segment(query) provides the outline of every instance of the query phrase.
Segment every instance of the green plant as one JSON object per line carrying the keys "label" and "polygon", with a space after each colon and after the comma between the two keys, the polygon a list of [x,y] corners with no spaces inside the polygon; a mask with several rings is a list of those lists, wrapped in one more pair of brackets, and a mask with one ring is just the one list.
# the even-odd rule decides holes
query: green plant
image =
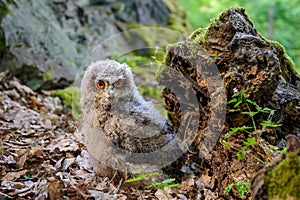
{"label": "green plant", "polygon": [[[263,120],[260,123],[262,130],[266,128],[272,128],[277,127],[282,125],[280,124],[276,124],[272,122],[272,117],[274,114],[275,110],[268,108],[264,108],[260,106],[254,101],[245,97],[243,93],[234,88],[233,90],[234,94],[233,93],[232,98],[227,104],[233,104],[233,109],[229,110],[229,112],[239,112],[250,117],[252,124],[252,126],[245,126],[231,128],[231,129],[225,136],[225,138],[229,138],[234,134],[239,132],[243,132],[253,136],[244,141],[243,140],[243,145],[241,149],[234,147],[233,143],[226,142],[225,140],[222,140],[221,143],[223,145],[227,148],[234,148],[237,152],[236,154],[239,160],[245,158],[247,150],[250,146],[257,144],[257,139],[260,135],[261,131],[257,131],[258,127],[257,123],[255,120],[255,116],[262,114],[269,114],[267,120]],[[265,163],[253,154],[249,154],[254,158],[263,163]],[[259,144],[260,146],[264,145]]]}
{"label": "green plant", "polygon": [[248,181],[237,181],[234,183],[232,183],[228,185],[227,186],[224,190],[224,194],[229,193],[232,189],[234,187],[236,188],[240,196],[240,198],[243,198],[245,194],[249,193],[251,190],[251,183]]}
{"label": "green plant", "polygon": [[256,144],[255,137],[253,137],[249,138],[247,141],[243,141],[243,145],[242,147],[236,154],[239,160],[245,158],[246,152],[246,151],[248,148],[249,147],[252,145]]}
{"label": "green plant", "polygon": [[112,56],[111,59],[121,63],[126,63],[133,71],[138,68],[138,64],[141,62],[146,60],[147,58],[142,56],[132,55],[125,55],[120,57],[118,56]]}
{"label": "green plant", "polygon": [[22,177],[25,179],[30,179],[32,177],[30,173],[28,172]]}
{"label": "green plant", "polygon": [[145,187],[148,188],[154,188],[159,189],[163,191],[164,191],[164,189],[165,187],[170,188],[178,187],[182,185],[178,183],[174,183],[175,179],[176,178],[170,178],[166,179],[161,182],[156,182],[155,179],[152,179],[151,184]]}
{"label": "green plant", "polygon": [[248,130],[254,128],[252,127],[247,126],[243,126],[241,127],[235,127],[230,130],[226,135],[225,137],[228,137],[226,138],[230,137],[235,133],[240,132],[244,132],[242,131],[249,133],[251,132],[247,131]]}
{"label": "green plant", "polygon": [[[234,104],[233,108],[235,109],[229,111],[240,111],[241,114],[248,115],[251,119],[252,123],[252,127],[250,126],[246,126],[234,128],[231,131],[234,133],[230,133],[231,135],[236,132],[241,131],[245,131],[253,128],[255,132],[257,129],[257,125],[256,125],[254,117],[259,114],[264,113],[269,114],[269,115],[268,119],[261,122],[260,124],[264,127],[277,127],[282,125],[280,124],[276,124],[272,123],[272,117],[274,114],[275,110],[268,108],[263,108],[260,106],[254,101],[250,99],[244,97],[243,93],[234,88],[236,92],[232,95],[232,99],[227,103],[230,104]],[[247,110],[245,111],[241,111],[243,105],[246,105]]]}
{"label": "green plant", "polygon": [[[152,188],[160,190],[168,197],[167,192],[166,194],[165,188],[172,188],[179,187],[182,185],[178,183],[173,183],[175,182],[175,178],[167,178],[160,182],[157,182],[155,177],[161,176],[163,174],[157,173],[150,173],[148,174],[142,173],[135,177],[131,178],[127,180],[125,180],[126,183],[130,183],[140,181],[149,181],[149,185],[146,186],[147,190],[148,189]],[[133,174],[137,174],[139,172],[132,172]]]}

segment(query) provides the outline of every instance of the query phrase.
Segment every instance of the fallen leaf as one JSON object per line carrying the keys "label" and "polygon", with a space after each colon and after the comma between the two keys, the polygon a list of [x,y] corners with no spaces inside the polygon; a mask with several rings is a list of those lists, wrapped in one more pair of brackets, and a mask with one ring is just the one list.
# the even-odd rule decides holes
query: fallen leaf
{"label": "fallen leaf", "polygon": [[57,150],[58,148],[59,152],[75,151],[79,150],[79,146],[78,145],[74,140],[70,139],[60,139],[62,140],[57,140],[59,141],[55,144],[51,144],[47,146],[47,150],[51,151],[49,152],[51,153],[55,151],[56,148]]}
{"label": "fallen leaf", "polygon": [[11,165],[12,164],[16,164],[16,162],[13,156],[11,155],[8,156],[2,155],[2,160],[0,160],[1,165],[2,163],[5,164]]}
{"label": "fallen leaf", "polygon": [[62,197],[62,193],[63,185],[59,180],[55,179],[52,177],[48,179],[47,187],[50,198],[52,200],[60,199]]}
{"label": "fallen leaf", "polygon": [[55,170],[59,170],[61,167],[62,165],[62,161],[66,158],[62,158],[58,161],[57,161],[54,167],[57,169]]}
{"label": "fallen leaf", "polygon": [[166,194],[161,190],[157,190],[155,194],[156,197],[160,200],[168,200],[172,198],[167,192]]}
{"label": "fallen leaf", "polygon": [[26,174],[28,170],[26,169],[24,170],[23,170],[15,172],[9,172],[5,175],[3,179],[10,181],[20,178],[20,177],[25,175]]}
{"label": "fallen leaf", "polygon": [[62,166],[62,170],[67,170],[74,162],[75,164],[75,158],[66,158],[66,160],[65,158]]}
{"label": "fallen leaf", "polygon": [[25,85],[20,84],[20,83],[15,77],[13,80],[9,81],[9,85],[11,88],[15,88],[20,92],[22,96],[32,95],[36,95],[36,94],[32,89]]}
{"label": "fallen leaf", "polygon": [[17,161],[17,164],[20,170],[21,169],[22,169],[24,165],[25,161],[26,162],[28,154],[28,152],[24,153]]}

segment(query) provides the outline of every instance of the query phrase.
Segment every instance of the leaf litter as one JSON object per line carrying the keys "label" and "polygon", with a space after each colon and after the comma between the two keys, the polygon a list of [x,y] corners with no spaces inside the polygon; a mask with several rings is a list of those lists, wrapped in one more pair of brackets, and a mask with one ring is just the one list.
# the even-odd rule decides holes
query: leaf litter
{"label": "leaf litter", "polygon": [[106,177],[98,177],[94,174],[87,150],[80,137],[77,130],[77,120],[72,116],[71,111],[65,111],[59,98],[49,96],[49,92],[39,93],[33,91],[28,87],[20,83],[15,77],[11,77],[10,73],[6,71],[0,74],[0,181],[0,199],[80,199],[181,199],[189,199],[189,192],[196,191],[193,185],[194,179],[188,181],[183,183],[181,188],[167,188],[167,196],[157,189],[152,189],[128,187],[119,187],[119,182],[115,182]]}
{"label": "leaf litter", "polygon": [[34,92],[28,87],[22,84],[15,78],[13,78],[7,71],[0,73],[0,179],[0,199],[109,199],[124,199],[127,197],[121,192],[118,194],[111,194],[116,187],[108,184],[101,184],[106,187],[105,192],[95,189],[100,183],[111,181],[106,179],[95,176],[91,166],[86,148],[80,141],[76,132],[77,123],[69,111],[63,111],[63,105],[58,97],[53,98],[48,95]]}
{"label": "leaf litter", "polygon": [[[232,158],[233,152],[228,151],[221,145],[216,146],[212,153],[212,158],[210,162],[203,160],[199,169],[199,161],[191,160],[191,166],[182,169],[187,175],[182,180],[181,187],[167,188],[163,191],[152,188],[138,188],[124,185],[120,187],[120,183],[105,177],[99,177],[94,174],[87,150],[81,139],[77,129],[77,122],[70,112],[65,110],[59,97],[51,97],[48,92],[37,93],[21,83],[7,71],[0,73],[0,199],[92,199],[192,199],[223,199],[224,196],[218,196],[219,190],[216,186],[218,177],[223,177],[227,175],[234,177],[250,177],[257,170],[252,167],[253,160],[240,161]],[[197,174],[189,173],[189,171],[195,171],[196,167],[201,171]],[[241,171],[246,161],[248,164],[245,169]],[[238,192],[234,191],[230,195],[237,196]],[[227,199],[234,199],[226,195]],[[226,158],[233,159],[227,162]],[[225,188],[228,183],[223,183]],[[247,171],[252,173],[250,175],[246,173]]]}

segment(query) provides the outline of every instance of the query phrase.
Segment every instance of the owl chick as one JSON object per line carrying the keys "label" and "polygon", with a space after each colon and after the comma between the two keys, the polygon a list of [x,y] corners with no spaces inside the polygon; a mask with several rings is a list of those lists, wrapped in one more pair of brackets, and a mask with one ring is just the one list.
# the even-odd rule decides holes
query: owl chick
{"label": "owl chick", "polygon": [[[128,163],[128,159],[125,155],[130,156],[132,154],[147,154],[161,150],[168,151],[165,147],[171,144],[173,150],[179,148],[174,141],[174,132],[172,127],[168,122],[153,105],[152,102],[146,102],[138,91],[130,68],[125,64],[121,64],[112,60],[107,60],[103,61],[99,61],[90,65],[87,69],[82,80],[81,87],[81,94],[82,92],[81,102],[83,122],[83,126],[82,130],[88,150],[91,156],[93,165],[97,174],[108,176],[112,175],[111,168],[120,169]],[[144,157],[146,161],[148,157]]]}

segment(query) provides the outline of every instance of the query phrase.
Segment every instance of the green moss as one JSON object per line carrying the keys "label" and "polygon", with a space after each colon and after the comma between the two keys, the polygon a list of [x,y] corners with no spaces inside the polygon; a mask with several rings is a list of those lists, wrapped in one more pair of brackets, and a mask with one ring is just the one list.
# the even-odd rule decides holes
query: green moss
{"label": "green moss", "polygon": [[10,13],[10,11],[7,4],[12,3],[10,1],[6,2],[6,3],[2,1],[0,1],[0,25],[2,20],[5,15]]}
{"label": "green moss", "polygon": [[71,86],[64,89],[59,89],[52,92],[51,95],[53,97],[59,97],[62,101],[65,106],[69,108],[72,108],[73,112],[73,113],[75,116],[80,118],[81,112],[80,100],[81,96],[80,90],[78,88]]}
{"label": "green moss", "polygon": [[197,43],[201,43],[199,42],[204,41],[207,36],[207,28],[199,28],[195,30],[189,37],[189,39],[193,40]]}
{"label": "green moss", "polygon": [[259,36],[267,43],[271,45],[277,49],[278,53],[278,55],[282,58],[280,62],[281,62],[281,70],[283,73],[283,74],[287,80],[291,81],[289,76],[292,74],[298,75],[299,77],[298,71],[297,73],[295,65],[294,63],[290,56],[288,56],[284,47],[283,46],[283,45],[276,41],[269,40],[263,37],[262,34],[258,33]]}
{"label": "green moss", "polygon": [[153,99],[161,99],[163,98],[162,95],[160,88],[157,88],[151,87],[147,85],[143,85],[138,88],[138,89],[142,95],[143,96],[149,97]]}
{"label": "green moss", "polygon": [[45,76],[46,80],[50,80],[51,78],[52,71],[51,73],[51,71],[47,71],[44,73],[44,78]]}
{"label": "green moss", "polygon": [[48,70],[44,72],[39,72],[37,75],[37,77],[43,80],[50,80],[51,78],[51,74],[53,73],[49,70]]}
{"label": "green moss", "polygon": [[71,106],[72,106],[72,96],[75,88],[73,87],[68,87],[64,89],[59,89],[52,92],[51,95],[53,97],[58,97],[62,100],[64,105]]}
{"label": "green moss", "polygon": [[274,167],[268,174],[266,178],[266,183],[268,186],[268,193],[269,199],[287,199],[288,197],[292,197],[296,199],[300,199],[300,156],[299,156],[295,153],[288,153],[287,158],[283,160],[280,164]]}

